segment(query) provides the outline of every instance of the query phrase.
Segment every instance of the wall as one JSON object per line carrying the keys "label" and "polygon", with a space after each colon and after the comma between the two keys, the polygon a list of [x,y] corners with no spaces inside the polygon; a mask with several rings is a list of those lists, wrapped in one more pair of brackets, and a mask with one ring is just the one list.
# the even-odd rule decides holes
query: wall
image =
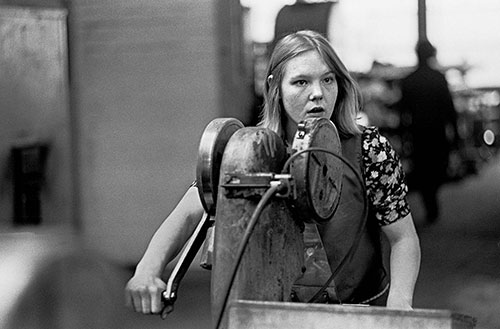
{"label": "wall", "polygon": [[240,98],[223,106],[222,96],[227,85],[234,89],[242,83],[220,80],[232,69],[230,65],[219,71],[220,66],[239,58],[231,52],[231,39],[224,36],[230,34],[230,22],[238,17],[233,14],[229,22],[220,24],[218,17],[230,12],[233,1],[199,0],[102,1],[83,0],[72,2],[70,8],[70,45],[72,110],[75,158],[78,164],[77,209],[81,229],[86,242],[112,259],[128,263],[137,263],[153,233],[164,218],[173,208],[194,178],[198,146],[203,129],[215,117],[228,116],[245,118],[244,98]]}
{"label": "wall", "polygon": [[12,162],[10,155],[10,147],[35,142],[47,143],[50,149],[46,165],[46,179],[41,192],[41,213],[43,225],[73,225],[72,205],[72,192],[68,95],[68,86],[66,10],[60,9],[48,9],[19,7],[0,5],[0,102],[1,110],[0,131],[0,227],[10,227],[13,221]]}

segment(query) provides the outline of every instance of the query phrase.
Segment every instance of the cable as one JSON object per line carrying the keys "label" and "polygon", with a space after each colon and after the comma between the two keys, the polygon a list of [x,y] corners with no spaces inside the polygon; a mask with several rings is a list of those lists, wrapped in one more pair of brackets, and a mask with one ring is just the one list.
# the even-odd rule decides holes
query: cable
{"label": "cable", "polygon": [[240,264],[249,239],[258,220],[264,208],[273,195],[282,187],[279,185],[272,185],[264,194],[257,205],[249,221],[237,253],[236,261],[232,270],[231,276],[225,294],[223,301],[222,307],[218,318],[217,323],[215,328],[219,328],[221,324],[222,320],[232,287]]}
{"label": "cable", "polygon": [[[216,323],[216,329],[220,327],[234,281],[245,250],[251,234],[264,208],[273,195],[282,187],[279,185],[272,185],[265,193],[257,205],[249,221],[237,253],[236,261],[232,270],[227,289],[226,288],[221,310]],[[349,167],[361,183],[363,194],[364,204],[363,213],[363,217],[365,220],[368,212],[368,205],[366,193],[366,188],[363,180],[359,173],[355,170],[354,166],[345,158],[325,148],[314,147],[302,150],[295,153],[288,158],[283,167],[282,173],[286,173],[286,168],[300,155],[307,152],[311,152],[315,151],[327,153],[339,159]],[[358,245],[362,227],[364,226],[365,222],[363,220],[357,230],[355,243],[351,247],[346,255],[342,260],[325,285],[307,302],[310,303],[319,297],[328,286],[335,276],[345,264],[351,254]]]}
{"label": "cable", "polygon": [[330,277],[314,296],[309,299],[308,303],[312,303],[319,298],[343,267],[353,254],[353,253],[359,244],[363,226],[364,227],[368,213],[368,205],[366,187],[364,182],[360,174],[348,160],[328,149],[317,147],[312,147],[297,152],[290,156],[285,163],[282,170],[282,174],[286,173],[286,170],[295,159],[300,155],[307,152],[311,152],[315,151],[322,152],[332,155],[340,160],[349,167],[361,184],[363,195],[363,219],[357,229],[354,242],[347,253],[341,261]]}

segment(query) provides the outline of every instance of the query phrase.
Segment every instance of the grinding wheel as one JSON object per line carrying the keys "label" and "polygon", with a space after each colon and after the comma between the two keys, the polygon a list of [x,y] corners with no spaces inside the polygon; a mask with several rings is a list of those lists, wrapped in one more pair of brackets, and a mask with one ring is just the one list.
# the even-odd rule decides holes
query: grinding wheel
{"label": "grinding wheel", "polygon": [[[290,173],[295,180],[296,184],[297,197],[291,204],[294,214],[304,222],[320,224],[329,221],[334,214],[339,203],[342,181],[342,172],[343,164],[341,160],[333,155],[320,151],[311,151],[298,155],[290,165]],[[323,148],[341,157],[341,144],[337,129],[329,119],[323,118],[310,118],[300,123],[292,145],[292,151],[297,152],[311,148]]]}
{"label": "grinding wheel", "polygon": [[206,212],[211,215],[215,215],[215,206],[217,198],[217,193],[219,181],[219,175],[222,157],[227,143],[233,134],[244,126],[239,120],[232,118],[217,118],[210,122],[206,127],[201,138],[198,155],[197,172],[197,181],[198,189],[201,201]]}

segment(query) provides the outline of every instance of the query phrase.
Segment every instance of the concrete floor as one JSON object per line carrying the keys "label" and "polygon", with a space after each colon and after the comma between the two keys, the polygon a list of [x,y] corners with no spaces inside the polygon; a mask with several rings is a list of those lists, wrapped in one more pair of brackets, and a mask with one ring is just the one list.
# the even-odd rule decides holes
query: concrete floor
{"label": "concrete floor", "polygon": [[[428,226],[424,223],[420,197],[412,193],[409,198],[421,241],[422,253],[422,266],[415,293],[414,308],[443,309],[475,317],[477,321],[476,329],[500,329],[500,158],[493,160],[476,175],[443,187],[440,193],[440,199],[442,206],[442,219],[434,225]],[[209,311],[209,298],[210,272],[203,270],[191,270],[184,279],[179,290],[179,298],[176,304],[176,309],[167,320],[162,320],[156,316],[145,316],[127,312],[126,328],[210,328],[211,322]]]}
{"label": "concrete floor", "polygon": [[476,175],[457,183],[449,184],[443,187],[440,194],[443,214],[440,222],[433,226],[423,226],[420,199],[416,194],[410,197],[422,247],[422,267],[415,293],[415,307],[446,309],[476,317],[478,322],[476,328],[481,329],[500,328],[500,158],[496,157]]}

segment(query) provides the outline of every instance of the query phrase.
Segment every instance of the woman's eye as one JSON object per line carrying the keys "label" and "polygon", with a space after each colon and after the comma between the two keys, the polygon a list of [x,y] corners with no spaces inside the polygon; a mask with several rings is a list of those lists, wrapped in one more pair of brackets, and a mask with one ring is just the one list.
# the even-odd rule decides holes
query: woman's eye
{"label": "woman's eye", "polygon": [[293,83],[296,85],[301,86],[305,86],[307,83],[307,81],[305,80],[298,80]]}
{"label": "woman's eye", "polygon": [[325,79],[324,77],[324,81],[326,84],[330,84],[335,82],[335,77],[326,77]]}

